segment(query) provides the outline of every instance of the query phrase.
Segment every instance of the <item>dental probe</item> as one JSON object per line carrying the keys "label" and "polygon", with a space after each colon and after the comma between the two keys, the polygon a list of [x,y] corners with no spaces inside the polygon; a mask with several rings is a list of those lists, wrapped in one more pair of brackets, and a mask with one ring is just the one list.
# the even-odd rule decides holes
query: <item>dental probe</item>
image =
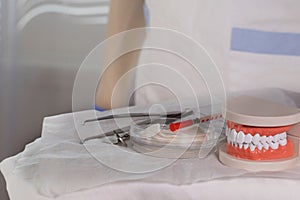
{"label": "dental probe", "polygon": [[154,116],[159,117],[170,118],[179,117],[177,116],[182,115],[182,112],[177,111],[175,112],[170,112],[166,114],[156,113],[132,113],[118,114],[112,115],[101,117],[94,119],[89,119],[84,121],[83,124],[84,125],[89,122],[99,121],[104,120],[118,118],[139,117],[152,117],[150,116],[156,117]]}

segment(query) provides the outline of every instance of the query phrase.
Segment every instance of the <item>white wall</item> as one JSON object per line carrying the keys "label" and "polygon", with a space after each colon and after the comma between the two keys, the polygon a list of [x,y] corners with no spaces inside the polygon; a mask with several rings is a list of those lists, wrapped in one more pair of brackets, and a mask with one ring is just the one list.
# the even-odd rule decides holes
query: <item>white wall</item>
{"label": "white wall", "polygon": [[[81,63],[87,54],[100,42],[104,39],[104,35],[105,23],[107,19],[108,0],[17,0],[2,0],[2,4],[5,8],[4,16],[0,22],[3,26],[1,30],[3,44],[0,43],[0,138],[0,161],[23,150],[25,145],[40,136],[43,117],[71,111],[71,101],[73,82],[77,71]],[[4,187],[0,180],[0,199],[6,199],[4,192]],[[42,8],[43,13],[35,16],[37,8]],[[8,9],[9,4],[15,6],[15,10]],[[70,13],[70,12],[74,7],[76,12]],[[103,12],[100,7],[106,7]],[[24,17],[30,21],[22,20]],[[98,7],[101,12],[97,13]],[[11,14],[8,12],[16,12]],[[30,16],[34,16],[31,20]],[[9,23],[16,23],[12,25]]]}

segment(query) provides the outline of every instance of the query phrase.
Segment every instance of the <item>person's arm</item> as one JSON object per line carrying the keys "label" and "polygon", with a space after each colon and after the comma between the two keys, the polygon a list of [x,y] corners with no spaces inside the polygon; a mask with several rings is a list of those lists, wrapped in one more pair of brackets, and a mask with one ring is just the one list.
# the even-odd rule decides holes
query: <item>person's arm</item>
{"label": "person's arm", "polygon": [[[129,70],[136,66],[140,52],[141,51],[134,51],[122,56],[110,65],[104,73],[100,80],[96,94],[96,105],[101,108],[108,109],[120,107],[127,106],[129,102],[127,102],[129,90],[130,85],[134,85],[134,80],[128,79],[126,84],[122,84],[122,87],[115,88],[117,81]],[[109,17],[109,21],[107,27],[107,37],[109,37],[120,32],[132,29],[134,28],[145,27],[146,23],[145,24],[144,10],[143,8],[144,4],[144,0],[111,0]],[[143,34],[142,37],[141,43],[143,42],[144,36]]]}

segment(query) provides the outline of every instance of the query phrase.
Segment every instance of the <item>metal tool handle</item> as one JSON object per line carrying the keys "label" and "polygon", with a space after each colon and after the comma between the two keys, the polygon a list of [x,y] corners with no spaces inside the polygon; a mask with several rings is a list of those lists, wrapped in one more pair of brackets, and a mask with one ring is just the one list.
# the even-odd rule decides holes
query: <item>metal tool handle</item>
{"label": "metal tool handle", "polygon": [[118,118],[124,118],[133,117],[131,118],[140,117],[152,117],[150,116],[157,117],[173,118],[177,117],[182,114],[182,112],[176,111],[174,112],[170,112],[166,114],[156,113],[130,113],[120,114],[110,115],[102,117],[101,117],[94,119],[89,119],[84,121],[83,124],[84,125],[89,122],[99,121],[111,119]]}

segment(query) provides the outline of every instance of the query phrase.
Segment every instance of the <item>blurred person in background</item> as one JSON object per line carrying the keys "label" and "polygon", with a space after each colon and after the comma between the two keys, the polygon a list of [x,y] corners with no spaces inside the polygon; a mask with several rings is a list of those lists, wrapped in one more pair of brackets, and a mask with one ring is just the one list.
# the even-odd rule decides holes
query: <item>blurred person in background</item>
{"label": "blurred person in background", "polygon": [[[300,64],[300,1],[294,0],[226,0],[222,1],[212,0],[189,0],[185,1],[175,0],[164,0],[160,1],[148,0],[112,0],[107,31],[108,37],[126,30],[148,26],[159,27],[178,31],[192,38],[204,46],[220,70],[227,94],[245,90],[254,90],[262,88],[274,87],[292,91],[296,95],[300,90],[299,84]],[[107,69],[101,78],[96,95],[96,104],[99,109],[108,109],[125,106],[129,104],[127,96],[134,84],[139,85],[147,81],[156,81],[157,77],[164,78],[159,69],[146,73],[137,70],[136,77],[128,80],[128,84],[124,84],[119,88],[114,91],[117,81],[127,72],[137,66],[143,58],[143,51],[134,51],[119,58]],[[134,92],[134,103],[138,105],[145,105],[167,99],[169,94],[160,88],[150,86]],[[192,85],[197,85],[199,79],[191,77],[191,72],[185,66],[179,65],[174,62],[166,62],[170,67],[175,69],[188,78]],[[185,89],[179,82],[176,94],[185,96]],[[165,63],[166,57],[157,55],[156,62]],[[146,40],[146,34],[141,36]]]}

